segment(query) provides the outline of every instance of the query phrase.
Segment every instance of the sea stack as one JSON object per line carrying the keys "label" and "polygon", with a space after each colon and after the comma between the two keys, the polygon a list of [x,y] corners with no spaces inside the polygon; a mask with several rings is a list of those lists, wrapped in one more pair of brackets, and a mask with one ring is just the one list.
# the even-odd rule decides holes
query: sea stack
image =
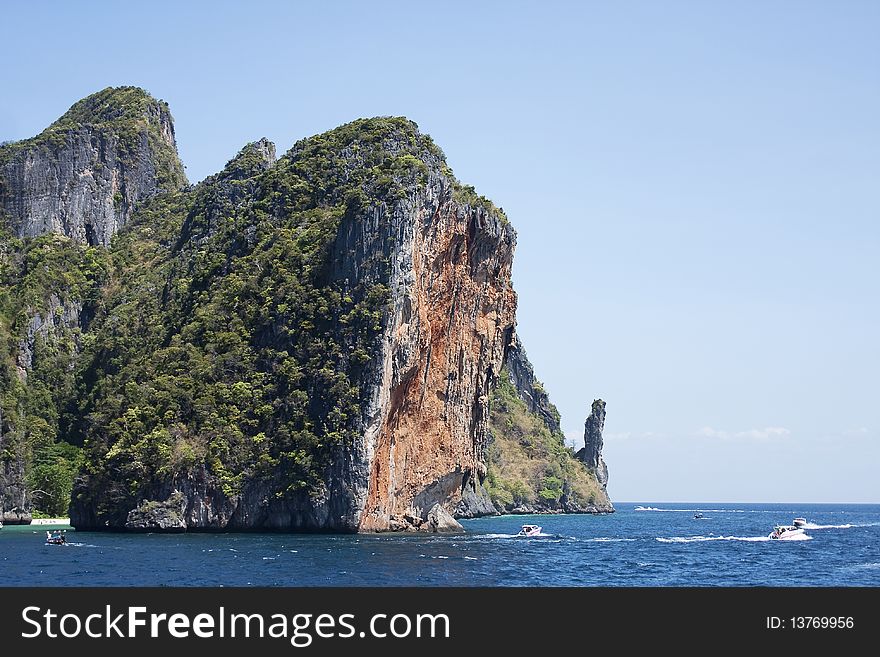
{"label": "sea stack", "polygon": [[602,456],[604,423],[606,413],[605,408],[606,404],[602,399],[593,400],[590,416],[585,420],[584,447],[577,454],[578,458],[586,464],[594,473],[603,490],[607,489],[608,473],[606,464]]}

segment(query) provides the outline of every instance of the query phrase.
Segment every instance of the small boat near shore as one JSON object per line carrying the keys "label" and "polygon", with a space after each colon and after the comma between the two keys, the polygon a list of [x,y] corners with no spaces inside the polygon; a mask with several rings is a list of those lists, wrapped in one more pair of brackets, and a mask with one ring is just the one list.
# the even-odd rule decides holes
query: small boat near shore
{"label": "small boat near shore", "polygon": [[516,536],[519,537],[532,537],[540,535],[542,528],[541,526],[526,524],[528,525],[523,525],[520,531]]}
{"label": "small boat near shore", "polygon": [[59,531],[54,531],[56,532],[48,531],[46,533],[46,545],[63,545],[67,543],[66,536],[66,532],[63,530]]}

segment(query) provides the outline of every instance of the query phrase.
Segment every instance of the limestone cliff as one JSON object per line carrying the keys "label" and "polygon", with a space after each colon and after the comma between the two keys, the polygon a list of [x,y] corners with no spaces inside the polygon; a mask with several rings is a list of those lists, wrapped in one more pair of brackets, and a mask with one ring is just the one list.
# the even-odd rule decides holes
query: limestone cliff
{"label": "limestone cliff", "polygon": [[26,521],[32,508],[67,508],[76,528],[133,530],[452,531],[461,528],[453,518],[512,510],[603,511],[611,507],[591,471],[564,448],[557,414],[515,337],[516,295],[509,280],[516,236],[503,212],[453,176],[440,149],[409,120],[391,117],[365,118],[298,142],[280,158],[266,139],[247,144],[217,175],[187,187],[175,152],[173,127],[167,107],[135,88],[120,88],[87,97],[38,137],[0,148],[0,205],[7,227],[0,241],[0,402],[0,513]]}
{"label": "limestone cliff", "polygon": [[0,146],[0,207],[7,213],[11,231],[17,237],[33,237],[49,232],[61,234],[83,244],[108,246],[111,238],[127,220],[138,202],[162,190],[177,189],[187,182],[177,156],[173,123],[167,106],[134,87],[107,88],[80,101],[37,137]]}
{"label": "limestone cliff", "polygon": [[[405,528],[409,516],[420,518],[438,501],[452,510],[485,474],[485,452],[489,394],[512,332],[516,300],[509,280],[515,236],[507,221],[489,211],[454,200],[451,182],[439,176],[429,179],[426,189],[393,214],[389,227],[367,238],[376,245],[397,234],[391,254],[391,304],[375,377],[375,387],[367,413],[371,420],[365,430],[366,453],[374,453],[361,529]],[[378,215],[374,217],[374,226],[385,224]]]}
{"label": "limestone cliff", "polygon": [[[516,235],[501,212],[453,178],[439,149],[407,119],[365,119],[303,141],[276,162],[266,141],[247,146],[222,172],[189,191],[145,205],[117,245],[118,260],[135,263],[148,258],[151,268],[131,267],[120,275],[129,279],[97,322],[95,344],[106,345],[126,326],[126,354],[104,350],[86,353],[92,377],[112,383],[87,393],[80,428],[90,463],[74,490],[71,516],[79,528],[181,529],[278,529],[319,531],[449,530],[448,514],[483,495],[489,394],[513,335],[516,300],[509,278]],[[182,391],[183,400],[167,398],[159,389]],[[118,424],[119,416],[129,417],[136,432]],[[126,363],[117,384],[113,383],[120,359]]]}
{"label": "limestone cliff", "polygon": [[[23,445],[7,434],[0,432],[0,453],[4,454],[0,460],[0,521],[7,524],[27,524],[31,522],[31,505],[30,494],[25,477],[25,470],[26,456],[23,452]],[[0,416],[0,423],[4,422],[2,416]]]}
{"label": "limestone cliff", "polygon": [[555,405],[551,402],[547,393],[542,384],[537,378],[520,339],[517,335],[506,356],[505,362],[511,382],[520,398],[526,405],[529,411],[540,418],[552,435],[561,433],[560,422],[560,415]]}
{"label": "limestone cliff", "polygon": [[[33,489],[42,508],[65,514],[69,493],[57,489],[58,473],[51,475],[47,471],[63,457],[56,447],[59,420],[74,386],[72,370],[81,344],[83,327],[88,324],[93,309],[95,289],[100,285],[100,259],[92,259],[89,252],[58,235],[47,235],[31,241],[18,252],[6,253],[0,261],[0,341],[7,349],[0,364],[0,443],[0,512],[5,522],[29,522]],[[47,467],[32,467],[37,462]]]}
{"label": "limestone cliff", "polygon": [[604,490],[607,486],[608,476],[607,466],[602,456],[604,424],[605,420],[605,402],[600,399],[593,401],[590,414],[585,422],[584,447],[577,453],[577,457],[586,464],[589,469],[594,472],[598,481]]}
{"label": "limestone cliff", "polygon": [[186,182],[176,151],[173,124],[167,106],[137,88],[108,88],[79,102],[37,137],[0,146],[0,341],[5,347],[0,367],[0,515],[5,522],[29,522],[33,504],[57,514],[66,514],[71,476],[79,461],[78,448],[58,439],[73,395],[73,372],[84,333],[98,308],[107,267],[107,246],[115,233],[124,225],[137,203],[163,190],[177,189]]}

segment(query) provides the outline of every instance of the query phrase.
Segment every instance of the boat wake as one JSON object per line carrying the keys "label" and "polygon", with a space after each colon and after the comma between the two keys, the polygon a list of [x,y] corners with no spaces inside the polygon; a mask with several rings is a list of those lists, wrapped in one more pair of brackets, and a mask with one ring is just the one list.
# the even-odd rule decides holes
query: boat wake
{"label": "boat wake", "polygon": [[542,532],[529,536],[524,536],[521,534],[475,534],[474,538],[569,538],[566,536],[561,536],[558,534],[549,534],[546,532]]}
{"label": "boat wake", "polygon": [[557,535],[542,532],[529,537],[518,534],[502,534],[498,533],[488,534],[475,535],[480,538],[497,539],[529,538],[561,538]]}
{"label": "boat wake", "polygon": [[662,543],[686,543],[716,541],[762,542],[799,541],[811,540],[812,537],[804,534],[800,534],[783,539],[772,539],[767,536],[746,537],[734,536],[701,536],[679,537],[657,537],[656,540]]}
{"label": "boat wake", "polygon": [[670,509],[653,507],[637,506],[634,511],[668,512],[683,513],[708,512],[725,513],[746,513],[746,510],[738,509],[708,509],[690,508],[678,509],[680,508]]}
{"label": "boat wake", "polygon": [[879,523],[851,524],[838,524],[822,525],[809,522],[803,525],[803,529],[844,529],[877,526]]}

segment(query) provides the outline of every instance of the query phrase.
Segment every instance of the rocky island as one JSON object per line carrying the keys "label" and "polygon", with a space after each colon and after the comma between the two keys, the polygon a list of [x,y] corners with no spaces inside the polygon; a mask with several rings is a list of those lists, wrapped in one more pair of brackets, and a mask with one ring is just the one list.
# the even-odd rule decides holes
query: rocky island
{"label": "rocky island", "polygon": [[34,510],[70,516],[75,528],[124,530],[455,531],[458,518],[510,512],[611,512],[601,452],[605,402],[594,401],[584,448],[577,456],[564,443],[558,413],[537,378],[516,333],[516,294],[509,279],[517,235],[502,210],[454,177],[441,150],[407,118],[361,119],[297,143],[280,158],[265,138],[248,144],[217,174],[190,186],[178,156],[169,106],[136,87],[108,88],[80,101],[39,136],[0,147],[0,520],[29,523]]}

